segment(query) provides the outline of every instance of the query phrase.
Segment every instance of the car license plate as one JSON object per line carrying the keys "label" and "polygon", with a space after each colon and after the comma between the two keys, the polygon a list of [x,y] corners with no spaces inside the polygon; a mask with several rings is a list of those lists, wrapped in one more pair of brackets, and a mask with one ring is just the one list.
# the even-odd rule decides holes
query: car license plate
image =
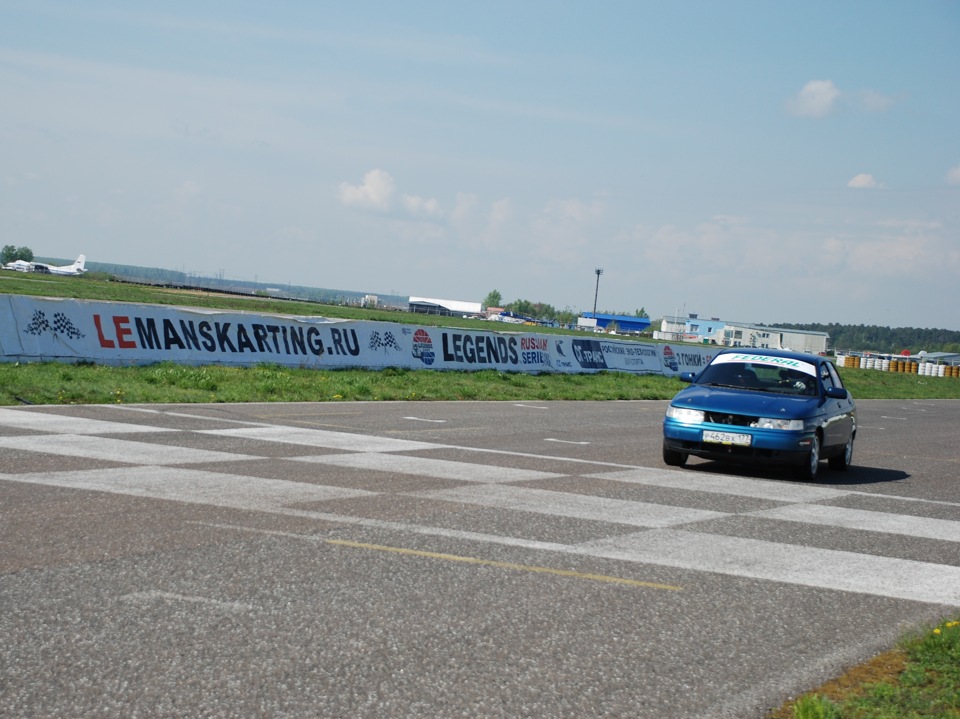
{"label": "car license plate", "polygon": [[750,446],[752,441],[751,434],[713,431],[704,430],[702,437],[703,442],[717,443],[727,445]]}

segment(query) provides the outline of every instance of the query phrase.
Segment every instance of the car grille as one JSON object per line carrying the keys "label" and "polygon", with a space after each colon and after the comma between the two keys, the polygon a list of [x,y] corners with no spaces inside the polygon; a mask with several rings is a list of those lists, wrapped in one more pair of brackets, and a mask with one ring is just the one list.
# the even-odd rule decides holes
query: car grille
{"label": "car grille", "polygon": [[705,415],[705,420],[711,423],[736,426],[742,426],[746,427],[757,422],[758,418],[754,416],[741,415],[722,413],[707,412]]}

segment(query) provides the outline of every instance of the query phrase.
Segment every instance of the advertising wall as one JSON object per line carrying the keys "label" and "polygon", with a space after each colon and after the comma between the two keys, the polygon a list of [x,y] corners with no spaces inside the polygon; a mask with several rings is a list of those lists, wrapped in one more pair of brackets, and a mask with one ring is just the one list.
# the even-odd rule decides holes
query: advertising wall
{"label": "advertising wall", "polygon": [[324,369],[401,367],[413,369],[462,370],[497,369],[501,371],[579,373],[606,371],[674,375],[682,371],[698,371],[714,354],[707,348],[636,342],[605,337],[466,330],[384,322],[356,321],[303,316],[262,314],[166,306],[5,295],[0,297],[0,361],[84,361],[112,365],[140,365],[168,361],[192,365],[209,364],[248,366],[262,363]]}

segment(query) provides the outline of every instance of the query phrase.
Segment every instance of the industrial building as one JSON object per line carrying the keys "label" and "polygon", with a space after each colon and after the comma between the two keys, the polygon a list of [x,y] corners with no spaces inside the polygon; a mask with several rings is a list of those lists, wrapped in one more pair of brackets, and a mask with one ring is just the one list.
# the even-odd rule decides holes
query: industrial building
{"label": "industrial building", "polygon": [[701,344],[713,344],[729,347],[743,347],[777,349],[785,349],[816,354],[825,353],[829,346],[829,335],[824,332],[808,331],[759,325],[748,323],[723,321],[718,318],[702,319],[696,314],[690,314],[686,317],[664,317],[661,321],[661,329],[654,332],[654,339],[676,342],[680,341]]}

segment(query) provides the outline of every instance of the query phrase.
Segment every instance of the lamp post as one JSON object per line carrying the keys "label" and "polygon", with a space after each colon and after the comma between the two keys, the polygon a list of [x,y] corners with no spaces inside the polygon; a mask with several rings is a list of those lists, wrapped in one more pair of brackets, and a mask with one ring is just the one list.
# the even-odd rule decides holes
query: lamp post
{"label": "lamp post", "polygon": [[604,272],[603,268],[595,268],[596,282],[595,297],[593,311],[593,318],[596,319],[597,305],[597,301],[600,277]]}

